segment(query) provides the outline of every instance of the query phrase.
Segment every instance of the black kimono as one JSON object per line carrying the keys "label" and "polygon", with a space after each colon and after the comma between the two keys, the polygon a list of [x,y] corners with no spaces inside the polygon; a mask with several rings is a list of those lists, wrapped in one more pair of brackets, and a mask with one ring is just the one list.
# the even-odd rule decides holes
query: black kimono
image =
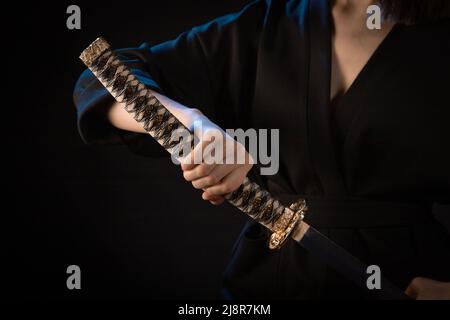
{"label": "black kimono", "polygon": [[[306,221],[367,263],[378,265],[385,276],[404,289],[416,275],[443,281],[450,281],[450,235],[435,216],[450,218],[450,106],[448,99],[450,79],[449,45],[450,23],[446,20],[414,26],[396,25],[375,52],[339,104],[332,109],[330,105],[331,47],[331,15],[328,0],[257,0],[245,7],[241,12],[223,17],[181,35],[175,40],[153,47],[145,44],[138,48],[119,50],[122,56],[141,80],[153,89],[187,106],[198,108],[222,128],[280,128],[280,171],[276,176],[259,177],[259,182],[287,205],[303,196],[310,202]],[[357,288],[310,254],[290,241],[280,251],[272,252],[267,247],[267,232],[259,225],[248,222],[234,248],[233,256],[224,276],[224,293],[226,297],[249,298],[366,298]],[[103,111],[114,100],[87,70],[77,84],[74,97],[78,111],[80,132],[86,143],[107,143],[124,140],[135,152],[152,156],[161,151],[148,135],[128,133],[115,129],[107,122]]]}

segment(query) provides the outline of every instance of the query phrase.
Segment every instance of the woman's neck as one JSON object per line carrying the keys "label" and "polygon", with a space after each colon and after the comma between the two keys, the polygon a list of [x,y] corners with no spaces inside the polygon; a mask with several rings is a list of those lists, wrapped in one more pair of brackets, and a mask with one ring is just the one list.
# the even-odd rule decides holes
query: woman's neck
{"label": "woman's neck", "polygon": [[[374,5],[379,5],[377,0],[333,0],[332,5],[332,13],[335,25],[337,21],[340,25],[347,26],[354,32],[360,34],[365,34],[368,30],[367,25],[367,21],[369,17],[367,10],[369,6]],[[383,10],[380,6],[381,11],[380,14],[381,24],[381,28],[388,31],[395,25],[396,21],[392,20],[387,20],[383,18]]]}
{"label": "woman's neck", "polygon": [[377,3],[377,1],[373,0],[334,0],[333,2],[333,6],[338,8],[342,10],[352,11],[353,10],[357,10],[361,8],[366,8],[369,6]]}

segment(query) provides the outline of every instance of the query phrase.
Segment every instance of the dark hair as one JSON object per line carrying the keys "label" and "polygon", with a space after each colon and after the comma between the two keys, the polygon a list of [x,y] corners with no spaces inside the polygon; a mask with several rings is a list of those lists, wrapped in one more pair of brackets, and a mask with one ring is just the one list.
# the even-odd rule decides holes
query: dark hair
{"label": "dark hair", "polygon": [[401,22],[408,24],[415,24],[445,18],[450,18],[450,0],[379,0],[385,15],[388,18],[393,18]]}

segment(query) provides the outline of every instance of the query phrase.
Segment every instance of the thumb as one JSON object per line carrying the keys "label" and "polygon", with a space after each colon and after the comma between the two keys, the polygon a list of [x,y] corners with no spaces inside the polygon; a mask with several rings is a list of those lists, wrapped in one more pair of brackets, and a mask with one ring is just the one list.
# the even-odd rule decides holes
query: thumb
{"label": "thumb", "polygon": [[419,284],[420,280],[418,278],[414,278],[416,279],[413,279],[405,291],[405,294],[413,299],[417,299],[417,298],[419,294]]}

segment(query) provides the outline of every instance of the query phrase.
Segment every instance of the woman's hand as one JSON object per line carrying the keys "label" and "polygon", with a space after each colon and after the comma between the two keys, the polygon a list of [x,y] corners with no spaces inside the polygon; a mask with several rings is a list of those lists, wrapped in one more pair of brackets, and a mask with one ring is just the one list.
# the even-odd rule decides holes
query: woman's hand
{"label": "woman's hand", "polygon": [[442,282],[431,280],[426,278],[422,278],[418,277],[413,280],[408,287],[405,292],[408,296],[416,300],[450,300],[450,282]]}
{"label": "woman's hand", "polygon": [[203,190],[202,199],[209,201],[214,205],[221,205],[225,200],[224,196],[236,190],[242,183],[253,165],[253,160],[250,154],[246,151],[244,146],[236,141],[222,130],[211,122],[206,117],[201,120],[201,132],[197,136],[199,142],[194,149],[186,158],[181,160],[181,166],[184,178],[191,183],[196,189]]}

